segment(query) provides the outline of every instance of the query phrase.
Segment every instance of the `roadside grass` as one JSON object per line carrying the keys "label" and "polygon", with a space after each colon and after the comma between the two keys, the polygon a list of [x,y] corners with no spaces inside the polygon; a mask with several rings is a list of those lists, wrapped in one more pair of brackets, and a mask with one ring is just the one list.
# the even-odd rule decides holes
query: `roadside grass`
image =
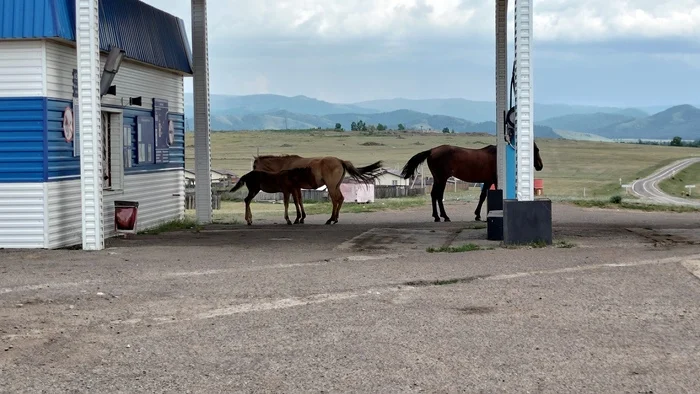
{"label": "roadside grass", "polygon": [[483,250],[487,249],[475,244],[469,243],[464,245],[453,247],[453,246],[434,248],[436,247],[430,247],[425,250],[429,253],[457,253],[474,251]]}
{"label": "roadside grass", "polygon": [[183,230],[192,230],[199,231],[201,228],[194,219],[186,216],[184,219],[176,220],[165,222],[159,225],[152,228],[140,231],[137,233],[140,234],[153,235],[167,232]]}
{"label": "roadside grass", "polygon": [[667,194],[677,197],[696,199],[700,199],[700,190],[697,186],[690,191],[690,196],[687,195],[688,191],[685,187],[685,185],[700,185],[700,162],[693,164],[678,172],[673,176],[664,180],[659,183],[659,187]]}
{"label": "roadside grass", "polygon": [[569,200],[568,202],[581,207],[588,208],[619,209],[636,210],[650,212],[674,212],[679,213],[696,212],[700,212],[700,208],[687,206],[664,204],[655,204],[643,203],[634,201],[630,202],[623,200],[618,203],[616,203],[609,200],[597,199],[581,199],[577,200]]}

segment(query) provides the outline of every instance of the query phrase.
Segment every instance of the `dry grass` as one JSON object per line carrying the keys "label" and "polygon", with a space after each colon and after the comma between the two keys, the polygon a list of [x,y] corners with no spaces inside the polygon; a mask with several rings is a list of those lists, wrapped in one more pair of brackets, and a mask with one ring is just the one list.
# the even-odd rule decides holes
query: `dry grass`
{"label": "dry grass", "polygon": [[[487,135],[453,134],[387,133],[370,136],[356,132],[310,131],[256,131],[252,132],[212,132],[212,168],[224,168],[242,174],[250,170],[253,157],[259,149],[260,154],[272,154],[293,153],[305,156],[332,155],[351,161],[357,165],[365,165],[380,159],[384,161],[386,167],[401,168],[412,155],[440,144],[450,144],[467,147],[481,147],[495,142],[495,137]],[[586,187],[586,197],[606,197],[621,193],[619,182],[628,183],[651,172],[661,166],[684,157],[700,156],[700,149],[660,146],[579,141],[539,139],[538,143],[545,168],[536,176],[543,179],[545,196],[553,198],[581,198]],[[194,168],[194,147],[193,134],[186,134],[186,168]]]}

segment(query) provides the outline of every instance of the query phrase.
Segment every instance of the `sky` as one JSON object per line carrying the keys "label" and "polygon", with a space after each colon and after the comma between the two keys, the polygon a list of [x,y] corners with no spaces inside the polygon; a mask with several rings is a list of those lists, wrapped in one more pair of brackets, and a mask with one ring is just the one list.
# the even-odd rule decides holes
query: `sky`
{"label": "sky", "polygon": [[[208,0],[210,90],[212,94],[242,95],[268,93],[290,96],[302,95],[339,103],[398,97],[418,99],[459,97],[474,100],[495,100],[495,0]],[[533,65],[535,102],[635,107],[700,103],[700,0],[534,0]],[[190,0],[142,0],[184,20],[191,40]],[[513,0],[509,4],[509,64],[513,61]],[[187,78],[185,90],[192,92],[191,78]]]}

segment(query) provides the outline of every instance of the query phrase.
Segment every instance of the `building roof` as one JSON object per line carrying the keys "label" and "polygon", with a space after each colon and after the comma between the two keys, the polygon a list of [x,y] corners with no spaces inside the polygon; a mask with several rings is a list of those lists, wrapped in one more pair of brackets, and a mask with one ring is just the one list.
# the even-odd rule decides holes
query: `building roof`
{"label": "building roof", "polygon": [[[138,0],[99,0],[99,23],[100,49],[108,53],[114,46],[125,50],[127,58],[164,68],[192,74],[192,55],[183,20]],[[75,42],[75,0],[0,0],[0,39],[33,39],[50,38]]]}
{"label": "building roof", "polygon": [[383,168],[381,174],[388,174],[396,176],[400,178],[403,178],[400,171],[398,170]]}

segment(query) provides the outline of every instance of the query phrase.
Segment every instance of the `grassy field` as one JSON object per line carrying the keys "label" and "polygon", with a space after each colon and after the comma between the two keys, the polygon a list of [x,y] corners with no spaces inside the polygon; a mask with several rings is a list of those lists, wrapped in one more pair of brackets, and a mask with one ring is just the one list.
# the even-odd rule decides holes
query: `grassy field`
{"label": "grassy field", "polygon": [[689,198],[700,199],[700,163],[696,163],[687,167],[683,170],[679,172],[673,177],[662,181],[659,185],[663,191],[671,195],[679,197],[688,197],[685,193],[689,190],[685,188],[685,185],[699,185],[691,191]]}
{"label": "grassy field", "polygon": [[[495,137],[490,135],[423,133],[401,133],[397,132],[371,135],[364,135],[358,132],[308,131],[255,131],[251,132],[215,132],[211,134],[212,156],[212,166],[216,169],[230,169],[240,175],[250,170],[253,156],[258,154],[289,154],[294,153],[306,156],[332,155],[351,161],[357,165],[365,165],[380,159],[384,161],[386,167],[401,168],[413,154],[441,144],[449,144],[466,147],[481,147],[495,142]],[[537,177],[544,180],[544,195],[554,199],[569,199],[582,198],[585,187],[587,198],[603,198],[622,193],[619,182],[627,183],[652,172],[656,168],[681,158],[700,155],[700,149],[688,148],[586,141],[539,139],[538,144],[544,165],[543,171],[537,173]],[[186,135],[186,168],[194,168],[194,141],[192,132]]]}

